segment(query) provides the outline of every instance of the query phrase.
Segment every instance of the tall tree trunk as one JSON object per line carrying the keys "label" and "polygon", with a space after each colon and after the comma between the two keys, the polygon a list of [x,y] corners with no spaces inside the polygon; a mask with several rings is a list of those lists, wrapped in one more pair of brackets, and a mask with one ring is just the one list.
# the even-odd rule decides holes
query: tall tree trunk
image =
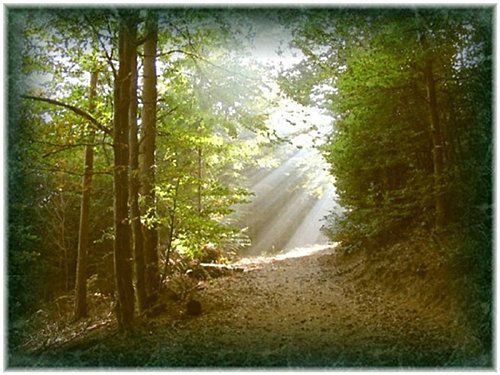
{"label": "tall tree trunk", "polygon": [[[155,149],[156,127],[156,102],[157,98],[156,77],[157,30],[157,14],[150,12],[146,21],[146,34],[148,37],[144,44],[144,65],[143,92],[142,132],[141,152],[143,157],[141,167],[142,182],[141,191],[144,198],[144,213],[151,217],[155,215]],[[148,296],[151,297],[155,295],[159,286],[158,241],[157,225],[154,222],[151,226],[148,222],[148,225],[143,226],[144,244],[144,251],[146,262],[146,281]]]}
{"label": "tall tree trunk", "polygon": [[[88,143],[85,147],[84,164],[84,175],[82,181],[82,192],[79,231],[78,252],[75,287],[75,297],[74,316],[77,319],[87,316],[87,258],[89,238],[89,228],[90,200],[93,172],[93,145],[96,131],[92,128],[88,137]],[[92,113],[95,108],[95,101],[98,77],[98,70],[91,72],[89,99],[89,111]]]}
{"label": "tall tree trunk", "polygon": [[417,34],[424,58],[423,74],[427,93],[427,99],[429,114],[430,126],[430,130],[433,147],[432,151],[434,184],[435,228],[439,230],[443,228],[446,220],[446,207],[444,187],[444,179],[445,155],[443,133],[440,122],[435,82],[433,67],[432,53],[427,42],[426,34],[423,30],[422,23],[426,20],[421,20],[417,10],[416,12],[418,29]]}
{"label": "tall tree trunk", "polygon": [[137,46],[131,42],[131,30],[137,27],[129,11],[122,10],[120,14],[119,25],[119,68],[114,87],[114,126],[113,130],[114,166],[114,225],[115,229],[114,254],[115,279],[118,299],[117,304],[117,317],[120,328],[129,329],[133,323],[134,315],[134,291],[132,279],[132,255],[130,239],[130,228],[128,210],[129,186],[128,172],[129,164],[129,117],[132,55]]}
{"label": "tall tree trunk", "polygon": [[424,74],[426,86],[432,139],[433,145],[434,188],[435,200],[435,223],[436,229],[440,229],[445,225],[446,213],[444,189],[444,144],[443,135],[440,122],[433,69],[432,60],[427,57],[424,68]]}
{"label": "tall tree trunk", "polygon": [[[143,237],[140,218],[139,200],[139,149],[137,119],[137,49],[132,52],[131,65],[132,79],[130,87],[130,106],[129,110],[130,124],[129,136],[130,146],[129,152],[130,172],[130,185],[129,198],[132,233],[132,239],[134,259],[134,264],[136,284],[136,295],[139,312],[143,312],[147,307],[147,300],[145,280],[145,263],[143,245]],[[131,39],[133,44],[137,44],[137,29],[131,30]]]}

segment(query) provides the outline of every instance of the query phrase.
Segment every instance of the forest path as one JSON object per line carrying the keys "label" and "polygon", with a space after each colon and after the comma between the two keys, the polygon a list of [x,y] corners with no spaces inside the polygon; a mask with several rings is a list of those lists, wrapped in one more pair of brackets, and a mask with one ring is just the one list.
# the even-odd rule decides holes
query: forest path
{"label": "forest path", "polygon": [[[372,285],[361,287],[351,279],[356,264],[344,264],[338,267],[334,247],[318,246],[278,256],[241,259],[236,265],[244,267],[244,272],[234,272],[229,276],[204,281],[204,287],[195,297],[203,304],[201,316],[187,317],[181,304],[170,304],[167,314],[145,321],[131,334],[125,337],[112,330],[107,330],[56,350],[18,358],[15,364],[32,363],[45,367],[121,366],[182,367],[303,367],[432,366],[461,365],[460,358],[468,364],[481,364],[484,359],[465,342],[470,336],[454,315],[443,309],[439,310],[385,291]],[[467,346],[467,357],[463,352]]]}
{"label": "forest path", "polygon": [[151,362],[169,363],[177,365],[212,366],[323,366],[357,366],[444,365],[453,361],[460,351],[466,333],[450,314],[413,303],[403,303],[371,288],[355,289],[352,282],[344,275],[350,271],[336,269],[331,262],[335,249],[327,246],[317,246],[280,256],[248,258],[237,262],[246,272],[211,280],[207,286],[197,297],[201,301],[204,310],[200,316],[175,322],[168,334],[170,344],[163,344],[154,351]]}

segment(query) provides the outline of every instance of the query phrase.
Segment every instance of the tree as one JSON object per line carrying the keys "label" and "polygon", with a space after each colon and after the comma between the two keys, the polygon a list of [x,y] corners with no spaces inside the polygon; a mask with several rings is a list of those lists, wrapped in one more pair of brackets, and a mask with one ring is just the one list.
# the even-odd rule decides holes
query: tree
{"label": "tree", "polygon": [[424,75],[426,90],[426,98],[428,103],[430,130],[433,146],[432,152],[433,160],[434,187],[435,201],[435,225],[438,230],[442,229],[445,223],[446,215],[447,211],[445,206],[444,175],[445,162],[444,158],[446,141],[443,138],[443,132],[441,128],[440,116],[437,99],[435,78],[433,68],[433,59],[430,51],[427,45],[426,35],[424,29],[418,33],[419,40],[423,50],[424,58],[423,75]]}
{"label": "tree", "polygon": [[[137,114],[137,49],[132,52],[131,67],[132,72],[130,90],[130,107],[129,111],[130,123],[129,138],[130,144],[129,151],[130,173],[130,189],[129,194],[130,198],[130,218],[132,229],[132,237],[134,260],[134,267],[136,283],[136,294],[139,312],[143,312],[148,306],[146,286],[146,278],[144,252],[144,239],[140,217],[139,196],[140,181],[139,168],[139,146],[138,137]],[[137,46],[137,29],[131,30],[131,43]]]}
{"label": "tree", "polygon": [[[44,20],[43,26],[38,26],[36,22],[31,23],[27,33],[34,41],[44,38],[50,41],[51,47],[44,52],[59,54],[63,48],[60,38],[62,28],[66,33],[66,41],[82,47],[70,53],[72,58],[91,70],[87,103],[81,104],[80,87],[76,85],[67,86],[62,83],[65,73],[79,78],[80,69],[68,68],[68,60],[60,59],[46,70],[54,79],[46,86],[45,94],[56,90],[60,96],[67,96],[64,101],[38,96],[24,96],[25,98],[52,105],[46,115],[54,121],[45,120],[46,126],[39,128],[34,141],[43,145],[49,150],[39,158],[33,160],[34,168],[44,170],[55,177],[45,179],[44,187],[46,196],[40,205],[40,214],[44,216],[46,227],[46,236],[53,239],[47,246],[56,245],[62,251],[61,272],[55,272],[51,278],[57,280],[57,275],[64,275],[64,292],[75,285],[75,302],[74,311],[75,317],[79,318],[87,314],[86,296],[87,258],[92,237],[90,231],[91,222],[89,217],[95,146],[103,143],[95,141],[96,135],[104,131],[104,138],[110,131],[94,117],[97,103],[96,97],[98,68],[97,53],[94,45],[90,46],[86,42],[93,39],[87,33],[87,28],[74,31],[72,25],[79,19],[72,13],[62,15],[57,12]],[[73,223],[79,220],[73,215],[76,192],[72,190],[75,182],[73,176],[82,176],[81,198],[79,229],[75,232]],[[34,58],[30,62],[36,71],[41,66],[33,63],[41,58],[36,42],[24,57]],[[84,146],[84,174],[78,173],[75,164],[79,158],[74,151]],[[78,256],[71,250],[75,247],[72,240],[78,241]],[[72,104],[75,96],[79,99],[76,105]],[[60,108],[66,109],[63,113],[58,113]],[[65,159],[61,160],[61,153],[65,153]],[[57,129],[57,137],[52,133]],[[52,293],[56,292],[56,288],[52,288]],[[33,69],[29,63],[29,70]],[[36,28],[42,27],[43,31]],[[85,60],[90,62],[81,63]]]}
{"label": "tree", "polygon": [[456,159],[453,167],[451,157],[460,147],[447,134],[456,134],[448,123],[457,110],[447,106],[448,98],[462,95],[450,92],[450,85],[464,68],[455,59],[466,50],[475,52],[468,54],[469,64],[474,60],[473,54],[481,54],[481,45],[470,40],[476,26],[469,18],[473,11],[445,10],[436,11],[424,10],[402,10],[345,10],[338,13],[334,24],[328,21],[328,15],[310,11],[295,36],[294,44],[302,50],[307,60],[283,76],[282,87],[299,100],[310,101],[312,92],[321,91],[323,100],[317,103],[336,114],[335,132],[323,149],[332,167],[341,201],[346,210],[334,225],[336,233],[347,243],[362,243],[369,239],[375,242],[399,238],[398,234],[411,223],[418,222],[430,229],[442,229],[457,211],[457,202],[447,202],[456,177],[454,171],[464,168],[466,162]]}
{"label": "tree", "polygon": [[[220,48],[227,40],[237,45],[225,12],[170,12],[161,14],[161,33],[158,29],[158,12],[148,12],[139,38],[140,14],[131,11],[71,10],[26,12],[20,25],[23,30],[23,78],[36,84],[22,90],[29,119],[33,126],[31,151],[35,153],[28,162],[23,160],[24,173],[36,175],[38,197],[33,212],[44,223],[35,229],[44,239],[37,248],[44,262],[39,265],[45,276],[41,287],[47,300],[66,294],[75,287],[75,318],[87,314],[85,287],[93,291],[86,298],[98,298],[96,291],[106,294],[115,291],[119,324],[125,329],[132,325],[134,307],[129,294],[135,291],[139,311],[143,311],[155,296],[159,285],[159,250],[158,231],[162,231],[162,247],[193,257],[200,257],[208,243],[236,249],[243,231],[230,223],[231,205],[244,202],[249,192],[242,188],[244,167],[255,162],[253,157],[268,140],[265,119],[269,102],[263,99],[258,73],[249,68],[249,62],[242,70],[238,52],[234,47]],[[88,72],[99,70],[99,87],[92,96],[87,94],[97,81],[88,80]],[[137,67],[137,48],[144,43],[144,65]],[[157,80],[156,61],[161,60],[162,70]],[[137,79],[143,72],[142,90],[137,88]],[[87,285],[87,276],[97,281]],[[146,246],[151,250],[146,259]],[[83,148],[85,156],[81,170]],[[214,21],[221,23],[214,29]],[[251,138],[258,133],[258,141]]]}
{"label": "tree", "polygon": [[[82,192],[80,214],[77,267],[76,269],[75,302],[75,309],[74,314],[76,319],[87,316],[87,258],[89,238],[89,225],[91,204],[90,199],[92,184],[94,156],[95,129],[90,129],[90,133],[87,140],[88,144],[85,146],[84,157],[84,173],[82,181]],[[90,107],[89,110],[92,113],[95,107],[98,77],[98,71],[96,70],[91,73],[89,100]]]}
{"label": "tree", "polygon": [[134,290],[132,280],[132,254],[130,238],[130,229],[128,203],[129,197],[129,138],[130,120],[129,116],[130,104],[130,89],[132,82],[132,68],[131,63],[136,47],[133,36],[137,26],[133,11],[119,10],[119,34],[118,38],[119,54],[119,70],[114,82],[113,148],[114,152],[114,225],[115,229],[114,254],[115,279],[118,298],[116,311],[119,325],[123,329],[130,329],[134,319]]}
{"label": "tree", "polygon": [[[156,84],[157,82],[156,62],[158,29],[158,22],[156,12],[150,12],[147,17],[145,31],[146,39],[144,43],[144,67],[143,90],[142,128],[141,151],[142,156],[141,171],[141,194],[144,198],[143,210],[142,214],[153,219],[155,215],[155,167],[156,130],[157,92]],[[149,298],[153,297],[157,291],[159,284],[158,245],[158,232],[154,220],[149,220],[143,226],[144,248],[144,252],[146,263],[146,287]]]}

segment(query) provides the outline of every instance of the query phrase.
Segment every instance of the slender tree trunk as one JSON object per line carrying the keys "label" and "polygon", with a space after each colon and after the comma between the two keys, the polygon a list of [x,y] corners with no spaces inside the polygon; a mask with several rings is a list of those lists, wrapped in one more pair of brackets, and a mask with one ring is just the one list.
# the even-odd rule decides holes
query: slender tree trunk
{"label": "slender tree trunk", "polygon": [[177,178],[175,186],[173,204],[170,215],[170,223],[168,240],[166,250],[165,262],[163,280],[168,276],[170,255],[171,254],[173,238],[174,238],[175,228],[176,214],[178,198],[178,194],[180,182],[180,178]]}
{"label": "slender tree trunk", "polygon": [[198,215],[201,215],[202,207],[202,150],[201,146],[198,146],[197,151],[197,179],[198,177],[197,186],[197,207]]}
{"label": "slender tree trunk", "polygon": [[[196,185],[197,193],[197,212],[199,216],[201,216],[202,208],[202,188],[203,166],[203,153],[202,146],[198,145],[196,149],[197,155],[197,187]],[[197,131],[201,139],[202,134],[201,119],[197,119]]]}
{"label": "slender tree trunk", "polygon": [[[77,263],[75,287],[75,297],[74,316],[77,319],[87,316],[87,258],[89,238],[89,228],[90,200],[93,172],[93,146],[95,135],[95,130],[91,129],[88,138],[88,143],[85,147],[84,166],[84,174],[82,182],[82,192],[80,218]],[[98,76],[98,71],[93,71],[91,75],[89,99],[89,109],[91,113],[94,110]]]}
{"label": "slender tree trunk", "polygon": [[137,27],[131,16],[130,11],[120,11],[119,30],[119,68],[114,86],[114,126],[113,130],[114,166],[114,225],[115,229],[114,254],[115,279],[118,299],[117,304],[117,317],[120,329],[131,329],[134,317],[134,291],[132,279],[132,255],[130,239],[130,230],[128,206],[129,190],[129,180],[128,176],[129,162],[129,117],[132,55],[137,46],[131,42],[131,30]]}
{"label": "slender tree trunk", "polygon": [[432,60],[428,58],[425,63],[424,72],[426,86],[431,129],[431,134],[433,145],[434,188],[435,198],[435,225],[437,229],[441,229],[445,225],[446,213],[444,187],[444,144],[443,135],[440,122],[433,69]]}
{"label": "slender tree trunk", "polygon": [[[139,152],[137,118],[137,52],[135,49],[132,54],[131,65],[132,79],[130,89],[130,106],[129,110],[130,124],[129,136],[130,146],[129,156],[130,168],[130,185],[129,198],[133,245],[134,263],[136,286],[136,295],[139,312],[143,312],[147,307],[147,300],[145,280],[145,265],[143,245],[143,237],[140,218],[139,201]],[[135,29],[131,31],[131,39],[133,44],[136,44],[137,38],[137,32]]]}
{"label": "slender tree trunk", "polygon": [[[143,90],[142,134],[141,151],[143,157],[141,167],[142,182],[141,191],[144,198],[144,212],[148,217],[153,217],[155,213],[155,159],[156,115],[156,103],[157,99],[156,76],[157,32],[157,16],[153,13],[149,13],[146,22],[146,34],[148,37],[144,44],[144,67]],[[146,283],[148,296],[153,297],[156,293],[159,286],[158,239],[157,228],[155,222],[151,226],[148,222],[148,225],[143,226],[144,244],[144,251],[146,262]]]}
{"label": "slender tree trunk", "polygon": [[65,231],[66,225],[65,207],[64,197],[62,193],[60,194],[61,206],[61,233],[60,231],[61,239],[61,245],[63,250],[64,258],[64,291],[67,292],[69,291],[69,261],[68,250],[66,244],[66,235]]}

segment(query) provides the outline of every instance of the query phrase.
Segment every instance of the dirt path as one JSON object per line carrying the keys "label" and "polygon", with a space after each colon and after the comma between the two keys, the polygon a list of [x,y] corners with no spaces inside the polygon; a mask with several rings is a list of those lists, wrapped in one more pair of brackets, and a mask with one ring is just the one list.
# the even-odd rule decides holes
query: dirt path
{"label": "dirt path", "polygon": [[115,366],[260,367],[278,366],[283,367],[414,366],[480,365],[485,360],[465,346],[467,334],[451,314],[411,303],[401,303],[374,289],[356,290],[346,277],[331,265],[333,249],[326,248],[305,256],[285,259],[263,258],[242,261],[239,265],[245,268],[245,272],[210,280],[197,297],[203,305],[203,312],[200,316],[188,318],[178,311],[171,311],[176,318],[164,316],[150,322],[125,340],[117,335],[103,339],[99,338],[67,348],[62,352],[42,354],[35,362],[43,366]]}
{"label": "dirt path", "polygon": [[240,263],[246,268],[246,272],[230,279],[218,279],[199,296],[203,304],[208,306],[209,311],[194,322],[184,323],[183,328],[194,324],[201,337],[212,337],[214,341],[205,341],[207,352],[213,352],[213,345],[219,346],[212,363],[227,363],[233,365],[327,366],[402,365],[445,365],[452,362],[459,352],[464,333],[452,317],[432,311],[426,311],[425,307],[400,305],[373,290],[357,290],[333,267],[324,263],[335,250],[331,248],[326,248],[308,255],[292,258],[257,258],[255,262],[247,261]]}

